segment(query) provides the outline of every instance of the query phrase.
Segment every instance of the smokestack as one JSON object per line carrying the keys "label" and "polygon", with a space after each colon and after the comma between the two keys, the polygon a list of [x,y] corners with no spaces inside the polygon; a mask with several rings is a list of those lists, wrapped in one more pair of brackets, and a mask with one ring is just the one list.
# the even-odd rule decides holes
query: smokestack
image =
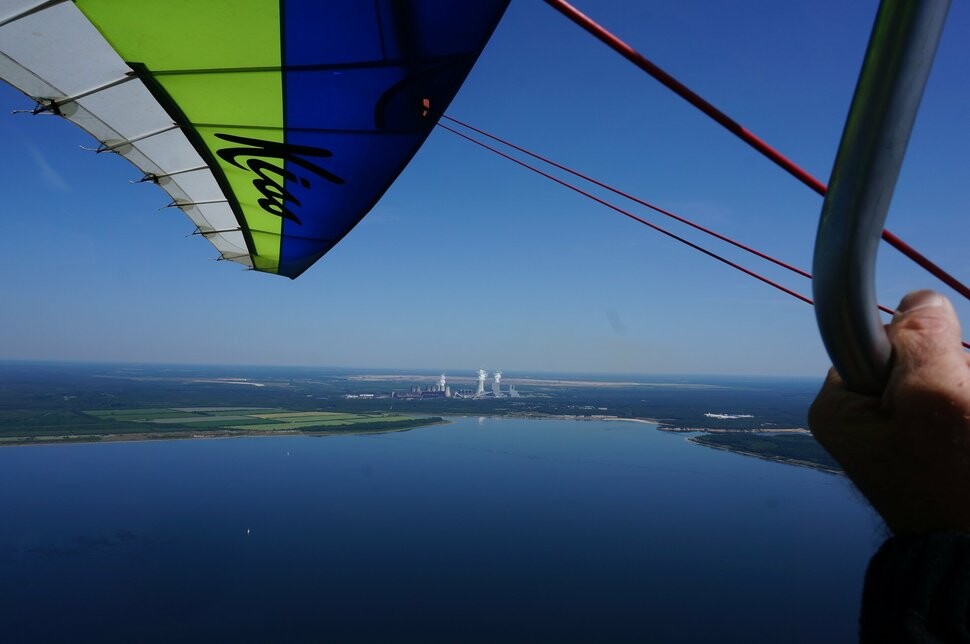
{"label": "smokestack", "polygon": [[494,374],[494,382],[492,388],[493,395],[497,397],[501,397],[500,383],[502,375],[500,371],[496,371]]}
{"label": "smokestack", "polygon": [[485,389],[485,382],[487,378],[487,373],[484,369],[479,369],[478,374],[478,387],[476,395],[484,395]]}
{"label": "smokestack", "polygon": [[440,385],[440,390],[444,392],[446,385],[446,379],[445,374],[441,374],[439,383]]}

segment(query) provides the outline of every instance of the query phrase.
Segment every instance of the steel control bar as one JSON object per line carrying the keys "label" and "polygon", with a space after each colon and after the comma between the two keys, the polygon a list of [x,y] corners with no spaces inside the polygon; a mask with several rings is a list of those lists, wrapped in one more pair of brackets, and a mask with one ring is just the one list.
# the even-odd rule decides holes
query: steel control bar
{"label": "steel control bar", "polygon": [[843,134],[820,217],[813,260],[813,292],[817,322],[824,343],[834,365],[850,389],[871,395],[882,392],[889,372],[891,348],[878,312],[875,294],[875,264],[879,240],[923,91],[932,65],[949,6],[949,0],[882,0],[875,22]]}

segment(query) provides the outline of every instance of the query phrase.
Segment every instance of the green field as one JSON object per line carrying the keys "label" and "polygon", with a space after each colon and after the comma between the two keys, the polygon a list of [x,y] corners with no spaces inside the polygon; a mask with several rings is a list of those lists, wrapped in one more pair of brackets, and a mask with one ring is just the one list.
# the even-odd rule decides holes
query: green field
{"label": "green field", "polygon": [[320,431],[362,428],[370,429],[393,428],[436,422],[441,419],[417,418],[397,414],[328,412],[318,411],[295,411],[280,409],[230,407],[225,408],[203,407],[199,408],[181,407],[171,408],[105,410],[90,410],[83,413],[103,421],[119,421],[125,425],[125,433],[132,433],[132,423],[141,427],[143,432],[175,432],[189,430],[248,432],[302,431],[311,429]]}
{"label": "green field", "polygon": [[85,411],[85,413],[100,419],[128,421],[142,422],[151,421],[162,418],[182,417],[186,415],[185,411],[180,411],[168,409],[135,409],[131,410],[113,410]]}
{"label": "green field", "polygon": [[261,418],[274,419],[287,419],[291,418],[295,419],[312,417],[315,418],[336,417],[351,416],[358,416],[361,414],[349,414],[345,412],[320,412],[314,411],[292,412],[277,412],[268,413],[250,414]]}
{"label": "green field", "polygon": [[356,413],[313,411],[296,411],[278,408],[254,407],[160,407],[123,409],[65,410],[36,413],[12,412],[0,413],[0,444],[15,444],[35,442],[65,442],[152,438],[173,438],[203,435],[243,435],[267,432],[300,432],[385,431],[402,429],[441,422],[441,417],[417,417],[378,412]]}
{"label": "green field", "polygon": [[313,428],[318,428],[322,430],[338,428],[351,428],[356,425],[385,424],[389,426],[412,421],[413,417],[397,415],[363,414],[333,414],[328,417],[321,415],[317,417],[297,416],[290,422],[278,422],[282,419],[267,419],[275,421],[260,425],[231,425],[226,429],[257,429],[261,431],[282,431],[303,430]]}

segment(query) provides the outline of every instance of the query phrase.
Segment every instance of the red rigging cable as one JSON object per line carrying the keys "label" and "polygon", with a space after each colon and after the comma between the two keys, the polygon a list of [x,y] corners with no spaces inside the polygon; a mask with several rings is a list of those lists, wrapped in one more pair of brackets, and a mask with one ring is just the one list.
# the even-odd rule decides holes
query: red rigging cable
{"label": "red rigging cable", "polygon": [[[741,139],[823,197],[827,193],[827,186],[713,105],[635,50],[629,45],[581,12],[564,0],[544,0],[569,19],[664,85]],[[970,299],[970,289],[931,260],[888,230],[884,230],[881,235],[883,240],[967,299]]]}
{"label": "red rigging cable", "polygon": [[490,146],[446,125],[438,121],[437,126],[442,128],[548,179],[555,182],[650,228],[740,271],[808,304],[813,305],[813,301],[809,298],[783,286],[753,271],[743,267],[721,256],[640,217],[632,213],[606,201],[588,192]]}
{"label": "red rigging cable", "polygon": [[513,149],[607,190],[698,230],[804,277],[811,279],[811,273],[787,263],[714,231],[665,209],[650,203],[610,185],[563,165],[543,156],[447,115],[441,117]]}
{"label": "red rigging cable", "polygon": [[[810,305],[815,305],[812,300],[765,277],[641,218],[584,190],[509,155],[487,144],[439,122],[438,126],[462,138],[540,175],[636,221],[687,246],[742,272]],[[645,206],[745,250],[757,256],[773,262],[798,274],[811,278],[809,274],[804,271],[730,239],[681,217],[613,187],[598,181],[565,166],[449,116],[443,114],[443,118],[498,142],[509,147]],[[882,305],[878,305],[879,310],[893,316],[896,311]],[[970,343],[962,341],[964,347],[970,350]]]}

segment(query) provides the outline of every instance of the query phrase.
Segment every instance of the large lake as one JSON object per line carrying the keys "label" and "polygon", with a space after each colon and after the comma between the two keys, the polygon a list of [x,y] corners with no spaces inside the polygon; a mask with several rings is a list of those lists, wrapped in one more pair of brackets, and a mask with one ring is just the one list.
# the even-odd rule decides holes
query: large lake
{"label": "large lake", "polygon": [[258,438],[0,448],[0,641],[453,641],[849,642],[855,640],[862,578],[868,559],[883,537],[879,523],[842,477],[701,447],[647,425],[629,422],[458,418],[451,424],[380,435]]}

